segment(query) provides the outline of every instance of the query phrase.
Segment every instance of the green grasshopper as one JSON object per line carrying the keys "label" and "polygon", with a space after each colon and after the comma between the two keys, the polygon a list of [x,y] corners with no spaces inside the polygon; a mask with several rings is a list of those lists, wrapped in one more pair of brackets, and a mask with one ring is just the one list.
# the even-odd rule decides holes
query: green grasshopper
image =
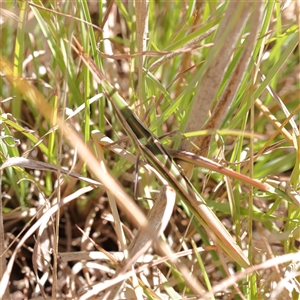
{"label": "green grasshopper", "polygon": [[202,197],[183,173],[175,161],[170,155],[163,145],[143,124],[129,107],[125,100],[120,96],[116,90],[106,79],[104,75],[94,62],[84,51],[80,44],[74,39],[78,47],[72,46],[75,51],[82,59],[94,76],[97,81],[102,87],[107,97],[111,103],[118,119],[123,125],[126,132],[131,138],[133,142],[139,150],[141,154],[148,162],[153,167],[167,180],[169,184],[176,192],[179,197],[194,215],[201,225],[216,236],[218,241],[225,253],[240,265],[245,268],[251,265],[232,237],[213,212],[207,205]]}

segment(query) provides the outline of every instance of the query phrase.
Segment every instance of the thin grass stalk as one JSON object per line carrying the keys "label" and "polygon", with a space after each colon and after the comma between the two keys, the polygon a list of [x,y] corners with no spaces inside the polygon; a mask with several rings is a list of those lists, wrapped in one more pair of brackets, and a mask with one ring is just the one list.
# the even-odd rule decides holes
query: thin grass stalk
{"label": "thin grass stalk", "polygon": [[[104,131],[105,125],[105,118],[103,118],[105,111],[105,99],[100,99],[98,102],[98,106],[99,114],[97,118],[98,120],[99,131]],[[106,6],[103,2],[102,0],[98,0],[99,10],[99,24],[101,24],[101,29],[102,35],[101,33],[100,37],[103,37],[104,27],[106,23],[106,22],[104,22],[106,15]],[[103,43],[98,43],[100,44],[96,44],[96,49],[101,51],[104,52],[104,47]],[[108,4],[111,5],[113,4],[113,1],[112,1]],[[98,62],[100,63],[100,58],[97,58]],[[100,92],[101,88],[100,86],[98,91]]]}
{"label": "thin grass stalk", "polygon": [[[13,74],[16,76],[23,73],[23,64],[25,53],[25,40],[27,36],[25,29],[26,24],[28,15],[28,2],[27,1],[20,3],[20,12],[18,20],[17,33],[15,43],[14,55]],[[23,100],[15,84],[12,84],[12,94],[15,96],[11,104],[11,108],[12,114],[14,118],[19,121],[21,118],[21,109]],[[19,184],[20,188],[16,188],[17,185],[14,178],[12,184],[17,195],[19,201],[24,208],[25,204],[25,182],[21,181]],[[18,148],[14,147],[15,148],[7,148],[10,157],[18,154]]]}
{"label": "thin grass stalk", "polygon": [[[242,230],[241,216],[242,218],[241,211],[241,192],[242,185],[240,181],[235,181],[233,192],[234,202],[231,206],[235,208],[231,211],[234,223],[235,233],[236,236],[239,237],[242,235],[241,228]],[[238,136],[237,141],[232,153],[230,161],[233,162],[240,162],[242,159],[242,155],[244,140],[244,136]],[[245,114],[245,115],[241,123],[240,128],[241,131],[245,131],[246,125],[247,127],[248,114]],[[235,171],[240,174],[241,169],[241,165],[238,163],[235,168]],[[242,242],[238,237],[237,242],[240,246],[242,246]],[[237,266],[237,270],[241,270],[239,266]],[[249,178],[249,180],[253,180],[255,179]],[[226,193],[228,193],[228,190],[226,190]],[[251,135],[250,139],[253,136]]]}
{"label": "thin grass stalk", "polygon": [[[48,161],[51,165],[53,163],[54,159],[54,154],[57,149],[55,146],[56,133],[57,132],[53,131],[49,134],[48,151]],[[52,104],[54,114],[53,115],[53,124],[56,124],[56,119],[58,111],[59,111],[58,96],[59,95],[55,94],[54,97]],[[52,182],[51,173],[49,172],[47,172],[46,177],[46,181],[45,179],[46,187],[49,195],[52,191]]]}
{"label": "thin grass stalk", "polygon": [[[212,288],[209,277],[205,268],[205,265],[202,259],[200,254],[197,250],[197,247],[195,242],[192,238],[191,242],[192,246],[193,249],[198,262],[198,264],[202,272],[205,283],[207,287],[207,288],[209,292]],[[213,295],[211,298],[212,300],[216,298]]]}
{"label": "thin grass stalk", "polygon": [[[84,66],[82,71],[83,75],[83,101],[85,104],[85,109],[84,114],[85,120],[83,125],[82,123],[82,130],[84,134],[84,140],[87,144],[90,138],[90,125],[91,121],[90,118],[91,114],[90,111],[89,98],[91,94],[91,88],[93,84],[88,68]],[[89,53],[94,53],[96,52],[91,50],[91,42],[94,37],[94,32],[90,30],[92,28],[88,26],[87,27],[84,23],[80,23],[81,33],[82,37],[82,41],[86,48]],[[91,20],[87,2],[86,0],[81,1],[77,1],[78,10],[82,19],[87,19],[87,21],[91,23]],[[85,176],[87,173],[87,167],[84,163],[82,172]]]}
{"label": "thin grass stalk", "polygon": [[[53,118],[50,123],[57,127],[57,119],[59,110],[62,110],[62,114],[59,118],[65,119],[65,113],[67,105],[67,95],[69,75],[69,71],[63,72],[63,77],[62,90],[58,92],[58,95],[55,95],[56,105],[53,109]],[[59,231],[61,211],[57,210],[55,218],[55,221],[53,233],[54,237],[53,252],[53,274],[52,297],[56,298],[57,291],[58,269],[58,257],[59,235]],[[62,200],[61,189],[63,183],[61,169],[61,164],[63,156],[63,136],[59,135],[57,142],[57,147],[53,147],[57,153],[58,180],[57,195],[57,204],[60,204]],[[66,53],[70,53],[70,49],[69,44],[62,44],[62,49],[59,48],[55,50],[59,52],[65,62],[66,70],[70,69],[69,68],[70,62],[70,57]],[[58,15],[53,15],[59,30],[60,23]],[[69,5],[65,5],[65,9],[67,9]],[[71,20],[72,25],[73,20]]]}
{"label": "thin grass stalk", "polygon": [[[136,17],[137,43],[138,52],[141,53],[147,50],[148,31],[149,11],[149,0],[135,0]],[[145,98],[145,84],[143,68],[144,64],[144,55],[142,54],[138,58],[138,82],[137,91],[138,99],[134,102],[135,110],[140,119],[144,119],[146,109],[144,104]]]}
{"label": "thin grass stalk", "polygon": [[[23,68],[24,54],[24,48],[25,32],[24,27],[25,29],[28,7],[28,3],[29,2],[25,1],[24,2],[20,2],[20,14],[18,22],[17,36],[15,42],[14,68],[14,75],[22,74]],[[13,92],[16,96],[14,100],[13,99],[12,110],[12,115],[19,120],[21,116],[21,111],[22,101],[21,96],[18,91],[18,90],[14,84],[13,86],[14,92]]]}
{"label": "thin grass stalk", "polygon": [[[3,278],[6,268],[6,264],[5,245],[5,241],[4,236],[5,230],[4,232],[3,213],[2,186],[3,170],[0,170],[0,256],[1,254],[0,261],[0,282],[2,282]],[[8,284],[4,284],[2,288],[3,288],[3,292],[0,296],[0,300],[10,299],[9,298],[9,288]]]}
{"label": "thin grass stalk", "polygon": [[[253,220],[254,198],[254,190],[252,186],[250,186],[249,198],[248,203],[249,210],[248,225],[248,244],[249,242],[248,251],[248,258],[252,265],[253,263],[254,256],[253,251]],[[253,93],[255,81],[257,77],[258,69],[252,71],[252,80],[250,90],[250,99],[251,103],[250,112],[250,127],[251,133],[254,133],[255,123],[255,115],[254,106],[255,100],[253,97]],[[247,292],[248,300],[252,299],[257,298],[257,277],[255,273],[251,273],[248,278],[250,284]],[[249,164],[250,166],[250,177],[253,178],[254,174],[253,165],[254,167],[254,141],[251,137],[249,146],[250,148],[249,156],[250,158]]]}

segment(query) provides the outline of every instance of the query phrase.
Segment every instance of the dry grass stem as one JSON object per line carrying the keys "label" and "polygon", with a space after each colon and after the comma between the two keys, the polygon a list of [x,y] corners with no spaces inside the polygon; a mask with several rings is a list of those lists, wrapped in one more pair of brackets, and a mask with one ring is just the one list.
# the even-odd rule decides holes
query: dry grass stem
{"label": "dry grass stem", "polygon": [[[240,86],[245,77],[245,75],[251,61],[252,54],[257,37],[261,26],[263,7],[263,3],[257,3],[256,7],[252,15],[251,22],[251,30],[249,35],[245,43],[244,50],[240,60],[232,73],[229,81],[222,95],[218,101],[208,121],[204,126],[203,130],[211,130],[218,129],[224,120],[230,108]],[[213,136],[208,135],[206,136],[200,136],[196,138],[193,142],[200,150],[193,148],[192,152],[205,157],[207,156],[211,142]]]}
{"label": "dry grass stem", "polygon": [[[230,81],[222,97],[218,102],[211,117],[203,130],[212,129],[217,129],[222,122],[232,102],[249,64],[254,45],[260,25],[262,13],[262,3],[257,4],[240,2],[238,9],[235,2],[231,2],[226,10],[225,17],[219,27],[216,39],[223,40],[222,49],[218,43],[213,50],[215,54],[214,59],[208,68],[197,91],[189,119],[185,130],[189,132],[201,130],[206,120],[208,112],[216,96],[221,81],[229,64],[230,59],[245,24],[250,15],[252,8],[257,6],[253,14],[252,29],[241,60],[238,66],[233,73]],[[203,137],[201,136],[182,141],[178,150],[195,153],[206,157],[212,137],[208,136]],[[179,162],[189,179],[192,175],[193,165],[183,162]],[[235,19],[240,8],[241,14],[238,20]]]}
{"label": "dry grass stem", "polygon": [[[220,25],[217,32],[216,40],[221,41],[213,47],[210,54],[210,58],[205,65],[207,71],[203,74],[201,83],[197,88],[188,122],[185,129],[188,132],[196,131],[202,128],[207,118],[208,112],[216,96],[221,81],[228,65],[233,52],[242,30],[251,12],[252,3],[241,2],[237,3],[231,2],[226,10],[225,16]],[[188,141],[183,141],[178,149],[182,150],[189,151],[191,147]]]}
{"label": "dry grass stem", "polygon": [[[147,46],[149,27],[148,29],[149,15],[149,0],[135,1],[136,16],[137,20],[136,19],[137,31],[137,46],[138,52],[142,53],[147,50]],[[145,94],[144,89],[145,89],[143,68],[144,66],[144,55],[138,56],[138,82],[137,93],[138,97],[134,104],[136,109],[135,110],[140,119],[144,119],[146,109],[145,108],[144,101],[146,100],[144,96]]]}

